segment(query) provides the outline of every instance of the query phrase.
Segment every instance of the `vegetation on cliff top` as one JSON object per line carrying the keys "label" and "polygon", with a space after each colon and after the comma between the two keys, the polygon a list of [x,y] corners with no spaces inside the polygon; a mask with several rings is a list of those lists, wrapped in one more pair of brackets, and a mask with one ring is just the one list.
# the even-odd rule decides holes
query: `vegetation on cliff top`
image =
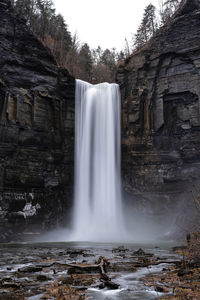
{"label": "vegetation on cliff top", "polygon": [[147,5],[144,11],[143,17],[141,22],[136,33],[133,37],[133,50],[138,50],[144,46],[157,31],[157,30],[169,21],[173,15],[175,11],[179,8],[181,1],[182,0],[160,0],[159,3],[160,8],[158,12],[156,12],[156,8],[155,6],[151,4]]}
{"label": "vegetation on cliff top", "polygon": [[94,83],[105,81],[112,82],[114,81],[115,73],[118,61],[125,57],[123,52],[118,53],[115,48],[103,50],[100,46],[96,49],[91,49],[87,43],[81,43],[78,38],[77,34],[72,35],[62,15],[56,13],[53,2],[52,0],[16,0],[12,1],[15,12],[18,17],[23,17],[26,21],[27,26],[31,29],[35,36],[46,46],[50,49],[58,65],[62,67],[66,67],[74,77]]}
{"label": "vegetation on cliff top", "polygon": [[58,65],[62,67],[66,67],[73,76],[92,83],[96,83],[105,81],[110,82],[115,81],[115,75],[119,61],[125,59],[132,51],[140,49],[154,35],[158,28],[168,21],[180,4],[180,0],[160,0],[160,9],[157,13],[154,5],[150,4],[145,8],[143,18],[138,28],[137,32],[133,37],[133,45],[130,45],[125,38],[125,50],[118,52],[115,48],[103,50],[99,45],[96,49],[91,49],[87,43],[81,43],[78,38],[77,34],[72,35],[62,15],[56,13],[53,1],[51,0],[12,0],[12,2],[16,15],[25,19],[28,26],[41,42],[50,49]]}

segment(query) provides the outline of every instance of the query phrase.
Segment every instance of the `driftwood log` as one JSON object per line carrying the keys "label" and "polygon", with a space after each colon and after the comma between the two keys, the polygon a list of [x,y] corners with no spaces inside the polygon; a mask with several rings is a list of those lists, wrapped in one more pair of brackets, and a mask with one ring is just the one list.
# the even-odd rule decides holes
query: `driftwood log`
{"label": "driftwood log", "polygon": [[100,273],[100,279],[101,283],[99,286],[101,289],[106,287],[110,289],[118,289],[119,287],[119,285],[113,282],[107,274],[107,267],[109,264],[109,262],[103,257],[99,257],[97,264],[65,264],[71,268],[69,269],[68,270],[68,274],[71,274],[76,273],[76,269],[80,271],[80,273],[89,273],[96,272]]}

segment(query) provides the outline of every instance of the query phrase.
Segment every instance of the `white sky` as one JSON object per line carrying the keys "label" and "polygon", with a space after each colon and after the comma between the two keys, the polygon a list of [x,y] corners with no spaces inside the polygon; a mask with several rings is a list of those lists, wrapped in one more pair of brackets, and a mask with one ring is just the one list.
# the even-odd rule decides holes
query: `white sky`
{"label": "white sky", "polygon": [[54,2],[57,13],[61,13],[65,19],[72,34],[77,31],[79,39],[82,43],[87,42],[91,48],[96,48],[99,44],[103,49],[108,48],[110,49],[114,47],[118,50],[123,49],[125,44],[125,37],[131,42],[132,33],[136,33],[137,28],[141,21],[144,9],[149,3],[151,3],[158,7],[158,0],[53,0]]}

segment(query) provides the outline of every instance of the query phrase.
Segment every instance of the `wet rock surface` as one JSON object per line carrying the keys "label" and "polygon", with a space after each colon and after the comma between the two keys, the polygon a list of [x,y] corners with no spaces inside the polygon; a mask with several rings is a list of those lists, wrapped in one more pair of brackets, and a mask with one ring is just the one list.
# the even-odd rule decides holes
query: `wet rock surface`
{"label": "wet rock surface", "polygon": [[178,201],[191,198],[190,191],[193,183],[199,182],[200,170],[199,166],[200,160],[200,91],[199,87],[200,73],[200,43],[199,39],[200,25],[200,2],[195,0],[185,0],[181,8],[171,21],[159,30],[144,48],[134,53],[118,68],[117,81],[120,85],[122,97],[122,172],[124,189],[131,195],[132,202],[138,201],[137,205],[142,209],[158,215],[169,212],[176,209]]}
{"label": "wet rock surface", "polygon": [[[58,244],[40,244],[5,244],[0,246],[0,254],[1,258],[0,267],[0,299],[26,299],[30,300],[37,299],[87,299],[88,296],[91,299],[121,299],[152,299],[152,292],[155,297],[154,287],[146,288],[140,279],[150,273],[155,275],[163,270],[163,262],[166,267],[168,262],[177,261],[178,255],[173,254],[170,249],[162,249],[158,250],[150,246],[142,251],[145,253],[149,252],[153,255],[147,266],[141,259],[132,257],[132,253],[137,250],[137,246],[131,245],[126,246],[126,256],[122,257],[112,250],[117,248],[107,245],[96,246],[93,244],[85,246],[76,244],[70,245],[66,243]],[[104,265],[104,269],[105,273],[94,267],[98,265]],[[70,257],[71,252],[78,253],[75,259]],[[84,269],[84,272],[77,272],[78,269]],[[72,270],[71,265],[77,265]],[[86,252],[88,256],[85,259]],[[123,264],[123,268],[119,267]],[[157,258],[159,254],[159,261]]]}
{"label": "wet rock surface", "polygon": [[199,255],[194,254],[194,248],[189,245],[186,247],[177,247],[177,249],[174,249],[175,252],[180,254],[182,257],[178,264],[173,264],[168,266],[168,268],[163,268],[162,272],[158,274],[149,274],[145,277],[141,279],[145,284],[145,285],[153,287],[155,291],[162,294],[161,299],[165,300],[174,299],[200,299],[200,285],[199,276],[200,266],[199,261]]}
{"label": "wet rock surface", "polygon": [[0,0],[0,9],[1,13],[0,24],[0,143],[0,239],[5,241],[29,239],[31,233],[35,235],[64,221],[66,225],[67,213],[72,202],[73,180],[74,134],[74,100],[75,86],[74,79],[69,74],[67,70],[58,68],[54,59],[49,50],[43,46],[27,28],[23,19],[15,16],[9,0]]}

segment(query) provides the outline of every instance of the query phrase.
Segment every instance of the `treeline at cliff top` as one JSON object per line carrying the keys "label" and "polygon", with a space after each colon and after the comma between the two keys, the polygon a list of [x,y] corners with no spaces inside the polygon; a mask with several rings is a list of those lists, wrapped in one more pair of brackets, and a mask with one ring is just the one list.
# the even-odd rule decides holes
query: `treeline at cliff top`
{"label": "treeline at cliff top", "polygon": [[25,19],[27,25],[42,43],[50,49],[58,65],[59,66],[67,68],[71,75],[77,78],[93,83],[104,82],[104,81],[111,82],[115,81],[115,75],[118,63],[129,56],[134,51],[142,48],[161,26],[168,22],[172,15],[178,8],[181,3],[181,0],[160,0],[158,9],[150,3],[145,9],[141,23],[138,28],[137,32],[133,36],[130,42],[125,39],[124,44],[124,48],[122,51],[118,51],[114,48],[110,49],[102,49],[100,45],[95,49],[91,49],[87,42],[82,43],[79,39],[77,33],[73,34],[68,30],[68,25],[61,14],[57,14],[52,0],[12,0],[12,5],[17,16]]}

